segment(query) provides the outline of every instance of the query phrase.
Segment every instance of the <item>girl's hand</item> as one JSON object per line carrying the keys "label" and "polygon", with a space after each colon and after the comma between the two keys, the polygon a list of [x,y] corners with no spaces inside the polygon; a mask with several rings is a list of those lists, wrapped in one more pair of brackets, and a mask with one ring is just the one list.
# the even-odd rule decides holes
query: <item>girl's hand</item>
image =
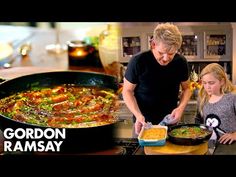
{"label": "girl's hand", "polygon": [[232,142],[236,140],[236,132],[232,133],[227,133],[223,135],[219,138],[219,142],[222,144],[232,144]]}

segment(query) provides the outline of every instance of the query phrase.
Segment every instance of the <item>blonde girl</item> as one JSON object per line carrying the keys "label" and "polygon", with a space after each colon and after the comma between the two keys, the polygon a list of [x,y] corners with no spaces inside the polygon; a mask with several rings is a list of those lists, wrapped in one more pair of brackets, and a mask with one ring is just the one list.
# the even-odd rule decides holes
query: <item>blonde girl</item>
{"label": "blonde girl", "polygon": [[196,120],[201,120],[208,126],[212,127],[214,131],[213,138],[218,139],[220,143],[226,144],[230,144],[236,140],[236,88],[227,77],[226,73],[221,65],[217,63],[212,63],[208,65],[201,71],[200,76],[202,86],[199,91],[198,104],[198,109],[199,113]]}

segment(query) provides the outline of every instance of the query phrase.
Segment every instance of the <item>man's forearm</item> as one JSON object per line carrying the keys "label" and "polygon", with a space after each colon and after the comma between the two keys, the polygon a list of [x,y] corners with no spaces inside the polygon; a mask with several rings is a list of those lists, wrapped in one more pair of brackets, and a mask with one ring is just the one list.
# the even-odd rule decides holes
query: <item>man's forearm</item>
{"label": "man's forearm", "polygon": [[143,116],[138,106],[136,99],[133,94],[133,92],[130,92],[126,91],[128,92],[123,92],[123,98],[125,102],[125,103],[128,108],[134,115],[137,119],[138,119],[138,118]]}
{"label": "man's forearm", "polygon": [[180,101],[178,107],[182,109],[183,110],[184,110],[188,103],[191,97],[192,93],[190,89],[189,88],[184,90],[183,91],[181,95]]}

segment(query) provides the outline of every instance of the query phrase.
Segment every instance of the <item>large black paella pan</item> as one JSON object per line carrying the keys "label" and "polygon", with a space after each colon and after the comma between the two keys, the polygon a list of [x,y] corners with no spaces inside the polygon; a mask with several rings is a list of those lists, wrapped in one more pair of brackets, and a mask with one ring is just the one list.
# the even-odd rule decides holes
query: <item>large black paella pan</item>
{"label": "large black paella pan", "polygon": [[[109,97],[108,91],[113,90],[115,95],[118,88],[118,83],[116,78],[109,75],[102,74],[98,73],[89,72],[69,71],[57,71],[55,72],[47,72],[27,75],[8,80],[0,84],[0,99],[3,99],[7,97],[11,96],[20,92],[26,92],[32,90],[36,88],[50,88],[59,87],[63,86],[84,87],[83,90],[88,87],[92,87],[100,88],[99,93],[102,93],[99,98],[102,100],[106,99],[101,97],[107,94],[107,97]],[[66,137],[63,142],[61,148],[61,152],[73,152],[96,151],[105,149],[110,148],[113,144],[114,128],[117,120],[115,119],[105,124],[95,124],[102,118],[106,120],[107,116],[103,114],[99,114],[98,107],[97,112],[94,112],[93,117],[97,117],[96,118],[93,125],[92,123],[89,124],[83,123],[88,126],[77,126],[81,124],[76,124],[76,126],[69,126],[67,121],[67,127],[59,126],[53,126],[53,124],[37,124],[21,121],[21,119],[12,119],[10,114],[6,114],[0,113],[0,127],[3,132],[7,128],[11,128],[15,130],[18,128],[28,129],[26,128],[38,128],[42,129],[51,128],[66,129]],[[70,109],[70,107],[64,105],[68,100],[61,100],[60,103],[55,103],[52,109],[57,113],[63,110]],[[77,92],[69,100],[77,100],[72,103],[69,103],[74,105],[73,110],[76,109],[75,107],[82,103],[81,100],[83,100],[85,95],[83,92],[81,97],[77,97]],[[71,119],[75,120],[75,117],[80,115],[71,114],[70,115]],[[63,102],[62,107],[58,106],[61,102]],[[81,109],[87,106],[85,105],[80,107]],[[36,112],[39,114],[45,114],[41,112]],[[0,109],[4,107],[3,103],[0,108]],[[36,103],[39,99],[35,99]],[[76,123],[72,121],[72,125]],[[109,110],[107,107],[107,114]],[[106,107],[103,104],[102,107]],[[80,111],[80,114],[84,113]],[[60,119],[61,120],[63,116],[61,116]],[[86,122],[89,122],[88,118]],[[50,94],[47,96],[50,97]]]}

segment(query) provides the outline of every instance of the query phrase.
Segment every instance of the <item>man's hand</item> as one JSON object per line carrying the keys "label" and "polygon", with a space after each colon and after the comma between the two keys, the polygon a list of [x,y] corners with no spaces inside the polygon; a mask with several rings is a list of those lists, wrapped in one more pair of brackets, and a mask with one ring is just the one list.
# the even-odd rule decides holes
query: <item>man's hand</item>
{"label": "man's hand", "polygon": [[140,117],[136,117],[135,128],[135,132],[138,136],[142,128],[145,124],[145,117],[142,115],[138,116]]}
{"label": "man's hand", "polygon": [[135,132],[138,136],[142,128],[143,124],[141,122],[137,121],[135,123]]}
{"label": "man's hand", "polygon": [[182,113],[183,115],[183,110],[180,108],[175,108],[172,112],[170,116],[172,119],[175,119],[170,123],[173,124],[177,123],[181,121]]}

